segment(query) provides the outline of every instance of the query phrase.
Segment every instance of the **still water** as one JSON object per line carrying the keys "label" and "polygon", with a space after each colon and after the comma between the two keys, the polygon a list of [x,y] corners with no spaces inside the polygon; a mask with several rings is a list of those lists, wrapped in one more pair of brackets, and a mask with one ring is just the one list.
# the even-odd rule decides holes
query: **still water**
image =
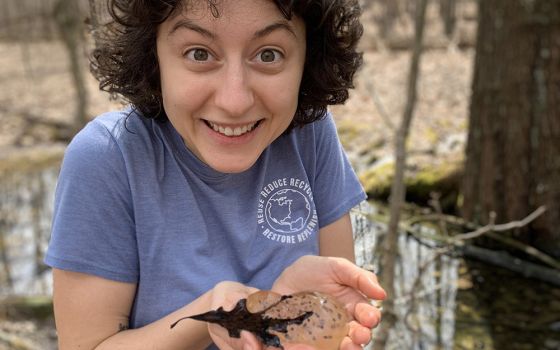
{"label": "still water", "polygon": [[59,170],[57,164],[40,170],[21,173],[14,173],[2,176],[0,184],[0,296],[13,294],[18,295],[51,295],[50,271],[41,262],[48,243],[52,213],[52,204],[56,180]]}
{"label": "still water", "polygon": [[[395,274],[395,304],[398,320],[395,326],[389,334],[388,349],[405,349],[418,350],[433,349],[450,350],[454,348],[455,314],[459,260],[443,255],[424,245],[409,236],[402,234],[399,238],[399,253]],[[386,226],[368,219],[376,216],[377,205],[364,202],[353,214],[353,224],[355,231],[356,263],[378,272],[380,268],[375,252],[381,237],[386,231]],[[370,344],[366,349],[372,349]]]}

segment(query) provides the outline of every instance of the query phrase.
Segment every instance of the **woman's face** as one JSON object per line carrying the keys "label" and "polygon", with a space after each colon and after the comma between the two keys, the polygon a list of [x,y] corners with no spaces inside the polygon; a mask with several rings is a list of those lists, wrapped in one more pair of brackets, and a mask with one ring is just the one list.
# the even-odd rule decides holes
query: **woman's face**
{"label": "woman's face", "polygon": [[186,145],[197,157],[215,170],[226,173],[234,173],[246,170],[254,164],[265,148],[284,132],[291,123],[296,110],[306,51],[305,26],[303,20],[294,17],[288,22],[271,0],[221,0],[218,5],[219,17],[213,16],[206,0],[198,0],[190,2],[183,12],[170,18],[159,26],[157,38],[157,53],[159,62],[164,109],[170,121],[182,137]]}

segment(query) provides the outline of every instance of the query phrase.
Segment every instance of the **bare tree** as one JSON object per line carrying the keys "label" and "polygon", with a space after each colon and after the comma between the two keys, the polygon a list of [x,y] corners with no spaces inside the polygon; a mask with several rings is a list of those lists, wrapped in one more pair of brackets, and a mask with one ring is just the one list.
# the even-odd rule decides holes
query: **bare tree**
{"label": "bare tree", "polygon": [[428,0],[419,0],[419,6],[417,7],[415,27],[415,39],[409,74],[407,97],[407,101],[403,117],[395,139],[395,151],[396,155],[395,174],[391,189],[390,208],[390,219],[388,227],[388,231],[383,243],[381,265],[382,269],[381,276],[381,281],[388,294],[388,298],[384,303],[384,319],[377,333],[374,344],[374,349],[384,349],[389,335],[389,331],[396,322],[396,314],[394,310],[394,300],[395,296],[394,279],[396,260],[398,253],[398,243],[400,212],[405,199],[406,190],[404,184],[404,175],[406,163],[406,144],[414,112],[417,94],[417,87],[422,49],[427,4]]}
{"label": "bare tree", "polygon": [[76,107],[74,121],[74,130],[80,129],[87,121],[87,117],[88,95],[81,61],[82,55],[81,44],[84,40],[81,13],[79,3],[74,0],[57,0],[53,12],[53,17],[59,30],[60,36],[67,50],[70,62],[70,69],[76,93]]}
{"label": "bare tree", "polygon": [[439,5],[441,19],[443,20],[445,33],[448,38],[451,39],[453,35],[455,29],[455,25],[457,20],[456,15],[456,0],[440,0]]}
{"label": "bare tree", "polygon": [[388,36],[394,28],[398,19],[400,14],[399,5],[400,0],[382,0],[383,9],[384,9],[383,13],[379,19],[380,30],[380,34],[382,39],[387,39]]}

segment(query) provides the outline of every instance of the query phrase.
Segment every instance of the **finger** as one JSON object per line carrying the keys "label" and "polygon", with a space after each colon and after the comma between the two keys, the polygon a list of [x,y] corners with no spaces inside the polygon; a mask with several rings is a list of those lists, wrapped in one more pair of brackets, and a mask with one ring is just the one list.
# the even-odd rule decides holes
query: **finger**
{"label": "finger", "polygon": [[351,338],[347,337],[345,337],[342,341],[340,346],[340,350],[362,350],[362,345],[357,344],[353,342]]}
{"label": "finger", "polygon": [[227,334],[227,331],[223,328],[217,325],[213,324],[208,324],[208,330],[211,336],[212,340],[219,349],[226,350],[233,350],[234,348],[231,343],[231,340]]}
{"label": "finger", "polygon": [[358,288],[363,294],[372,299],[381,300],[386,299],[386,293],[379,283],[375,274],[369,271],[363,269],[359,269],[361,273],[358,276],[358,283],[357,281]]}
{"label": "finger", "polygon": [[241,337],[242,348],[239,349],[248,350],[260,350],[264,348],[261,344],[253,334],[247,331],[243,331],[242,330],[240,339]]}
{"label": "finger", "polygon": [[226,310],[231,310],[237,303],[241,299],[246,298],[250,294],[258,290],[258,289],[251,287],[246,286],[242,284],[235,282],[225,281],[219,283],[213,288],[213,292],[212,303],[211,307],[215,309],[221,306]]}
{"label": "finger", "polygon": [[356,290],[349,288],[347,288],[344,292],[343,300],[342,298],[341,301],[344,302],[345,307],[349,314],[354,318],[357,316],[355,314],[356,310],[356,305],[361,304],[366,304],[370,302],[370,299],[366,298],[363,294]]}
{"label": "finger", "polygon": [[367,270],[361,268],[348,260],[340,258],[329,258],[330,260],[331,268],[339,283],[358,290],[368,297],[374,299],[380,300],[385,299],[386,293],[380,285],[375,274]]}
{"label": "finger", "polygon": [[358,322],[365,327],[372,328],[376,327],[379,323],[381,319],[381,314],[380,310],[376,307],[368,303],[359,303],[355,306],[353,315],[357,322]]}
{"label": "finger", "polygon": [[357,345],[366,344],[371,340],[371,329],[367,327],[365,327],[358,323],[354,321],[353,320],[350,324],[349,337],[352,341],[353,343]]}

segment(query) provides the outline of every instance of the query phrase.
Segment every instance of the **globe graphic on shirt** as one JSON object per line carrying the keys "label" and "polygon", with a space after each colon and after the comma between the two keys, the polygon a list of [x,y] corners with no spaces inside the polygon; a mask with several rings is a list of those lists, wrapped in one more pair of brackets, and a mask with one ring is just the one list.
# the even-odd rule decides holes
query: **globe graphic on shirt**
{"label": "globe graphic on shirt", "polygon": [[283,233],[295,233],[303,230],[308,221],[311,214],[311,206],[309,201],[301,192],[291,189],[282,189],[273,194],[266,203],[265,211],[265,215],[268,223],[275,231]]}

